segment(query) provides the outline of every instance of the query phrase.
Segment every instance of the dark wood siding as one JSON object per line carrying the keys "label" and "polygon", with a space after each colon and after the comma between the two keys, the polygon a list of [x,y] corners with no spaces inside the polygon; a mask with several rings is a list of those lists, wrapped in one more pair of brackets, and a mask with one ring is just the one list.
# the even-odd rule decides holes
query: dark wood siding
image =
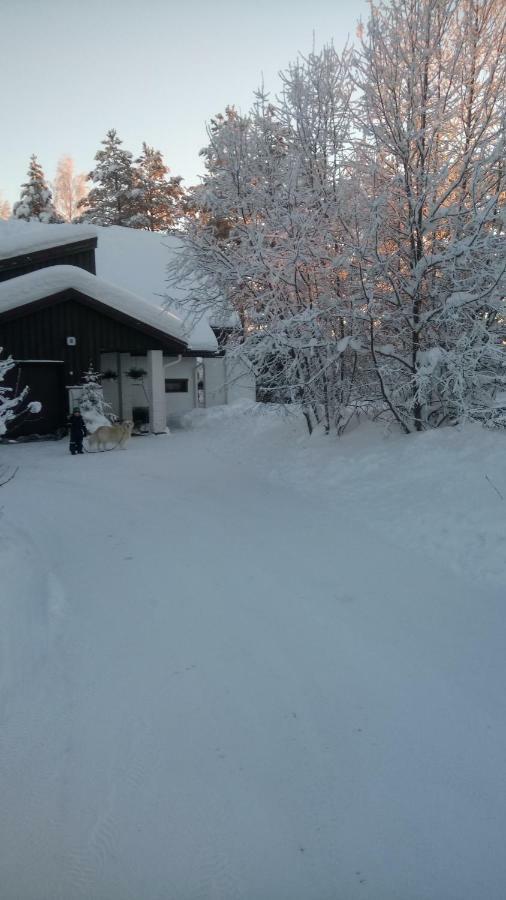
{"label": "dark wood siding", "polygon": [[[53,434],[65,426],[68,414],[63,365],[56,363],[22,363],[8,371],[6,378],[6,385],[11,388],[14,396],[18,396],[28,387],[28,394],[19,414],[8,426],[8,438],[14,438],[34,434],[44,435]],[[29,401],[38,401],[42,407],[39,413],[30,413]]]}
{"label": "dark wood siding", "polygon": [[[67,384],[78,384],[91,363],[97,371],[100,366],[100,353],[105,352],[127,352],[133,355],[143,355],[149,350],[160,350],[175,356],[184,352],[185,345],[140,323],[136,323],[125,316],[80,295],[76,291],[68,290],[38,303],[0,314],[0,346],[16,360],[60,360],[64,362],[65,379]],[[76,346],[67,346],[67,337],[76,338]]]}
{"label": "dark wood siding", "polygon": [[97,245],[97,238],[92,238],[87,240],[64,245],[6,259],[0,259],[0,282],[47,267],[57,265],[72,265],[84,269],[92,274],[96,274],[95,259],[95,249]]}

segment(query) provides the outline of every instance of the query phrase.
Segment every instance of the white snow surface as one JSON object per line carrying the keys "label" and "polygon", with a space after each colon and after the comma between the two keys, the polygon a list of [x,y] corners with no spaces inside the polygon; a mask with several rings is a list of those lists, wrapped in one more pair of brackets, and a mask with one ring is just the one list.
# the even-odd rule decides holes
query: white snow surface
{"label": "white snow surface", "polygon": [[505,675],[506,500],[505,435],[475,428],[449,429],[411,437],[386,436],[379,427],[361,426],[341,440],[305,434],[302,421],[256,404],[244,404],[187,415],[187,429],[168,436],[133,438],[126,450],[70,457],[66,442],[0,446],[0,469],[18,474],[1,489],[0,595],[0,896],[6,900],[197,900],[503,900],[506,881]]}
{"label": "white snow surface", "polygon": [[46,224],[36,221],[30,222],[14,218],[6,220],[0,220],[0,259],[8,259],[16,256],[92,238],[97,236],[97,229],[93,226],[65,224]]}
{"label": "white snow surface", "polygon": [[[174,236],[118,226],[96,227],[98,242],[96,257],[98,275],[141,296],[149,303],[159,307],[166,302],[167,284],[166,286],[167,268],[171,255],[182,250],[183,246],[180,239]],[[206,318],[191,315],[188,307],[183,306],[182,301],[188,299],[189,286],[185,286],[175,299],[182,303],[173,310],[183,321],[183,332],[191,349],[215,352],[218,348],[216,338]]]}
{"label": "white snow surface", "polygon": [[171,312],[151,305],[143,299],[80,268],[73,266],[59,265],[38,270],[6,281],[0,284],[0,312],[16,308],[43,298],[51,294],[71,288],[81,292],[113,308],[180,340],[185,341],[181,320]]}

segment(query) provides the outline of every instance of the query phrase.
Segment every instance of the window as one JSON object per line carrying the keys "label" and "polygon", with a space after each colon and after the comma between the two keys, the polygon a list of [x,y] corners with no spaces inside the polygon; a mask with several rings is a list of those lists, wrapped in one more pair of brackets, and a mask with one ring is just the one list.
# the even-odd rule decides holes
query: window
{"label": "window", "polygon": [[188,393],[188,379],[165,379],[165,393]]}

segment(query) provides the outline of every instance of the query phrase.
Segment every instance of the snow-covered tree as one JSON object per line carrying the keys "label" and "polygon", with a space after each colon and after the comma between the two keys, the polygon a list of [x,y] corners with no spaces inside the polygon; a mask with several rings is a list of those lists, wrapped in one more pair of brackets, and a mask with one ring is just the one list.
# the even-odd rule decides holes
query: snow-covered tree
{"label": "snow-covered tree", "polygon": [[87,196],[78,203],[79,209],[84,210],[80,220],[99,225],[130,225],[134,210],[132,194],[133,182],[132,153],[121,148],[122,142],[115,130],[111,128],[102,142],[103,148],[95,155],[96,167],[88,174],[88,180],[94,183]]}
{"label": "snow-covered tree", "polygon": [[[239,351],[247,355],[255,370],[265,396],[300,403],[310,427],[322,421],[328,430],[340,423],[349,402],[357,349],[353,339],[353,321],[340,284],[342,264],[339,230],[340,188],[348,138],[351,85],[347,76],[348,54],[339,55],[332,45],[290,66],[283,76],[283,95],[274,103],[260,89],[250,115],[241,117],[232,107],[211,122],[208,147],[203,151],[208,173],[193,198],[201,213],[186,223],[185,263],[175,262],[170,279],[200,276],[200,300],[220,315],[219,304],[231,304],[240,314],[245,334]],[[192,301],[199,300],[199,293],[193,288]]]}
{"label": "snow-covered tree", "polygon": [[27,404],[26,402],[29,391],[28,386],[18,395],[14,394],[12,388],[6,387],[3,383],[7,374],[15,365],[11,357],[2,357],[3,348],[0,348],[0,437],[6,433],[10,425],[24,412],[28,412],[32,414],[36,414],[40,412],[41,406],[38,401],[32,401]]}
{"label": "snow-covered tree", "polygon": [[36,220],[46,223],[58,223],[63,220],[55,208],[53,203],[51,191],[48,186],[41,166],[37,160],[37,156],[31,155],[27,182],[23,184],[19,201],[14,204],[13,213],[14,218],[29,220]]}
{"label": "snow-covered tree", "polygon": [[411,431],[467,415],[488,417],[497,391],[504,383],[504,353],[500,340],[505,286],[504,203],[506,8],[500,0],[420,0],[416,3],[403,0],[394,4],[381,2],[372,6],[368,27],[355,56],[355,75],[360,94],[356,108],[355,164],[353,174],[353,199],[344,218],[353,282],[382,401],[406,431]]}
{"label": "snow-covered tree", "polygon": [[11,207],[9,203],[6,199],[3,199],[0,191],[0,219],[3,220],[10,218],[11,214]]}
{"label": "snow-covered tree", "polygon": [[79,399],[79,406],[81,414],[89,431],[93,432],[98,427],[105,424],[110,424],[109,415],[111,411],[111,407],[104,399],[100,373],[96,372],[91,363],[88,369],[83,376],[83,382]]}
{"label": "snow-covered tree", "polygon": [[504,418],[497,405],[505,380],[505,152],[506,6],[499,0],[400,0],[373,4],[357,50],[338,54],[332,46],[299,59],[282,74],[283,91],[273,102],[260,90],[250,114],[240,116],[232,106],[209,123],[209,144],[202,152],[207,169],[202,184],[191,191],[180,256],[173,258],[169,271],[169,294],[185,280],[191,287],[191,306],[220,320],[233,308],[240,316],[243,333],[237,351],[249,356],[266,397],[300,403],[310,427],[316,423],[340,430],[356,408],[387,416],[407,432],[469,417],[491,422]]}
{"label": "snow-covered tree", "polygon": [[152,231],[167,231],[175,226],[181,215],[181,202],[183,195],[183,190],[181,186],[181,177],[169,177],[169,168],[165,165],[161,151],[155,149],[143,143],[142,154],[136,159],[133,174],[133,199],[134,213],[130,221],[130,226]]}
{"label": "snow-covered tree", "polygon": [[65,155],[58,161],[56,173],[53,184],[54,206],[65,221],[71,222],[80,214],[78,208],[81,203],[81,212],[85,206],[84,202],[88,192],[86,182],[86,175],[82,173],[76,173],[74,161],[71,156]]}

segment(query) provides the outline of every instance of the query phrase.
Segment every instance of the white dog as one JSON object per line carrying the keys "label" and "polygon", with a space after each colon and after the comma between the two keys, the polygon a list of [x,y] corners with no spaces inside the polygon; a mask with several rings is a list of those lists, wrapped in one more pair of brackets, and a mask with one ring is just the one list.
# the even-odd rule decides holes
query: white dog
{"label": "white dog", "polygon": [[101,426],[89,436],[87,441],[89,450],[95,449],[100,451],[108,449],[107,445],[112,445],[109,449],[119,448],[124,449],[131,435],[133,427],[133,423],[130,419],[123,422],[108,426]]}

